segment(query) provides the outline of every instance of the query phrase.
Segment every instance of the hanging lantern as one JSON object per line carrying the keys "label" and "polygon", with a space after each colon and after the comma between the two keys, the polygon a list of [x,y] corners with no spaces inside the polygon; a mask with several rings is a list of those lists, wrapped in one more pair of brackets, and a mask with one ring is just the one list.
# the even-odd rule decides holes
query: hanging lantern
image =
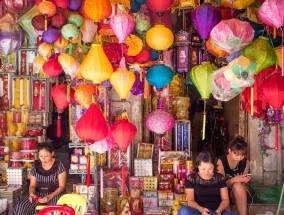
{"label": "hanging lantern", "polygon": [[83,17],[81,15],[77,14],[72,14],[68,19],[68,21],[66,21],[70,24],[73,24],[74,25],[78,28],[80,28],[83,23]]}
{"label": "hanging lantern", "polygon": [[66,10],[68,8],[69,4],[69,0],[52,0],[52,1],[58,9],[59,7],[60,9],[61,10]]}
{"label": "hanging lantern", "polygon": [[[283,82],[284,84],[284,77],[280,75],[282,74],[279,72],[275,71],[274,73],[267,77],[267,79],[260,87],[258,92],[262,95],[262,98],[270,104],[275,111],[281,111],[284,104],[284,87]],[[278,142],[278,124],[276,124],[275,131],[275,150],[277,153],[279,149]]]}
{"label": "hanging lantern", "polygon": [[70,76],[71,80],[74,79],[79,72],[80,70],[80,65],[78,61],[72,56],[68,54],[64,53],[61,53],[58,57],[58,61],[62,68],[64,72],[67,76]]}
{"label": "hanging lantern", "polygon": [[94,84],[98,84],[98,85],[103,81],[109,79],[113,71],[112,65],[111,64],[104,52],[102,46],[99,44],[92,44],[90,49],[86,57],[81,64],[80,70],[82,75],[85,79],[93,81]]}
{"label": "hanging lantern", "polygon": [[211,30],[222,20],[222,16],[220,11],[209,3],[205,3],[200,6],[196,7],[191,13],[191,18],[193,23],[197,30],[199,34],[202,39],[208,39],[210,35]]}
{"label": "hanging lantern", "polygon": [[162,64],[155,64],[147,71],[146,76],[147,81],[159,91],[160,91],[164,88],[163,87],[167,85],[172,81],[174,74],[171,68]]}
{"label": "hanging lantern", "polygon": [[82,3],[83,0],[69,0],[68,10],[69,9],[71,11],[75,11],[80,10]]}
{"label": "hanging lantern", "polygon": [[56,106],[58,114],[57,123],[57,137],[60,137],[61,135],[61,120],[60,113],[62,113],[67,106],[74,100],[74,91],[71,87],[70,92],[70,98],[71,99],[67,100],[67,85],[65,84],[60,84],[62,85],[57,85],[52,87],[51,90],[51,95],[54,102]]}
{"label": "hanging lantern", "polygon": [[133,18],[129,15],[125,13],[119,13],[117,14],[111,18],[110,22],[110,26],[113,31],[121,44],[124,44],[126,40],[126,39],[132,31],[135,25]]}
{"label": "hanging lantern", "polygon": [[140,64],[144,64],[150,61],[150,56],[151,56],[149,51],[145,49],[142,49],[142,50],[139,54],[135,56],[135,61]]}
{"label": "hanging lantern", "polygon": [[172,31],[163,25],[157,24],[159,25],[156,25],[147,31],[146,36],[146,41],[149,46],[150,47],[156,50],[160,50],[162,51],[167,49],[173,44],[174,38]]}
{"label": "hanging lantern", "polygon": [[126,99],[135,81],[135,76],[133,73],[133,72],[127,70],[125,63],[125,58],[122,58],[120,65],[120,67],[113,73],[112,74],[110,78],[110,81],[112,85],[122,101],[126,101]]}
{"label": "hanging lantern", "polygon": [[138,19],[136,22],[136,23],[135,27],[137,32],[142,35],[146,34],[146,33],[151,27],[151,25],[147,20],[143,19]]}
{"label": "hanging lantern", "polygon": [[227,52],[221,49],[217,46],[213,44],[211,39],[209,38],[206,42],[206,48],[210,53],[216,57],[225,57],[229,55]]}
{"label": "hanging lantern", "polygon": [[159,15],[157,16],[162,16],[164,13],[166,11],[170,9],[171,9],[172,5],[174,4],[174,0],[147,0],[146,2],[147,8],[157,13]]}
{"label": "hanging lantern", "polygon": [[51,22],[51,26],[55,27],[53,28],[61,29],[63,25],[64,26],[66,23],[67,25],[67,19],[66,15],[62,12],[60,12],[58,13],[53,16],[52,15]]}
{"label": "hanging lantern", "polygon": [[79,31],[77,27],[75,25],[71,24],[67,24],[62,27],[61,32],[62,36],[69,41],[69,47],[68,45],[69,53],[70,54],[72,54],[73,50],[72,40],[76,39],[79,35]]}
{"label": "hanging lantern", "polygon": [[50,43],[54,43],[60,36],[60,32],[56,29],[52,28],[49,28],[43,32],[42,37],[42,41],[45,42]]}
{"label": "hanging lantern", "polygon": [[80,30],[82,33],[82,41],[87,44],[91,44],[95,35],[97,32],[98,25],[94,24],[90,19],[84,18],[83,22],[81,26]]}
{"label": "hanging lantern", "polygon": [[34,0],[12,0],[4,0],[2,1],[5,8],[6,9],[11,12],[14,13],[18,14],[22,14],[24,13],[32,7],[34,3]]}
{"label": "hanging lantern", "polygon": [[256,68],[255,72],[256,74],[265,69],[275,64],[277,59],[277,57],[274,50],[271,45],[267,37],[260,36],[259,38],[255,40],[241,51],[242,55],[248,58],[252,61],[256,63]]}
{"label": "hanging lantern", "polygon": [[112,11],[112,8],[109,0],[85,0],[83,6],[82,12],[84,17],[85,17],[97,23],[109,17]]}
{"label": "hanging lantern", "polygon": [[143,42],[138,36],[131,34],[131,35],[127,37],[126,41],[126,45],[123,46],[123,50],[124,54],[128,55],[129,56],[134,56],[138,55],[141,51],[143,47]]}
{"label": "hanging lantern", "polygon": [[[262,22],[275,28],[281,28],[282,34],[282,63],[284,60],[284,15],[283,11],[284,5],[284,1],[280,0],[273,0],[267,1],[267,0],[263,2],[263,4],[259,7],[258,12],[258,17],[260,20]],[[282,67],[281,73],[283,77],[284,75],[284,67]]]}
{"label": "hanging lantern", "polygon": [[108,134],[104,139],[103,139],[99,141],[97,141],[92,144],[88,145],[88,147],[90,150],[98,153],[101,154],[105,153],[105,152],[113,147],[115,143],[114,144],[114,140],[111,133],[110,129],[109,127]]}
{"label": "hanging lantern", "polygon": [[221,49],[231,54],[243,48],[249,44],[250,43],[251,43],[254,37],[254,31],[250,24],[248,22],[244,22],[237,19],[232,19],[228,20],[223,20],[216,25],[212,30],[210,34],[211,39],[214,45],[218,46]]}
{"label": "hanging lantern", "polygon": [[147,129],[156,134],[160,135],[160,136],[164,135],[167,131],[169,131],[173,128],[174,124],[175,121],[173,116],[169,113],[165,111],[160,109],[156,109],[155,111],[149,114],[146,118],[146,125]]}
{"label": "hanging lantern", "polygon": [[45,17],[45,29],[47,29],[47,17],[53,17],[51,16],[55,15],[56,11],[56,7],[54,3],[50,1],[44,1],[40,2],[38,5],[37,4],[38,10],[40,13],[41,14]]}
{"label": "hanging lantern", "polygon": [[281,56],[282,56],[282,48],[283,47],[279,46],[274,48],[277,58],[277,62],[280,67],[283,68],[282,65],[283,67],[282,63],[283,64]]}
{"label": "hanging lantern", "polygon": [[254,3],[254,0],[222,0],[221,3],[224,7],[232,8],[230,7],[232,7],[238,10],[245,9],[249,6]]}
{"label": "hanging lantern", "polygon": [[44,62],[43,69],[44,73],[48,75],[49,78],[53,78],[61,74],[62,72],[62,67],[59,63],[57,59],[49,59],[45,64]]}
{"label": "hanging lantern", "polygon": [[43,72],[43,66],[46,61],[45,60],[42,56],[39,55],[35,57],[33,61],[33,69],[35,74],[39,74],[39,73]]}
{"label": "hanging lantern", "polygon": [[88,109],[90,106],[92,102],[93,104],[93,98],[95,102],[99,96],[99,91],[96,86],[91,85],[87,84],[84,84],[76,88],[74,96],[75,101],[77,102],[85,108]]}
{"label": "hanging lantern", "polygon": [[58,49],[60,53],[65,52],[66,49],[68,45],[68,40],[67,40],[61,36],[54,42],[54,48]]}
{"label": "hanging lantern", "polygon": [[53,45],[45,42],[41,43],[38,47],[38,51],[37,49],[39,55],[42,55],[40,56],[44,57],[45,60],[48,60],[51,55],[53,51]]}
{"label": "hanging lantern", "polygon": [[123,152],[126,152],[128,147],[131,143],[135,136],[137,132],[137,130],[136,126],[127,119],[122,119],[124,120],[118,120],[120,121],[114,123],[111,127],[111,133],[115,142],[119,146],[119,150]]}
{"label": "hanging lantern", "polygon": [[[45,29],[45,17],[42,15],[37,15],[33,17],[31,22],[34,29],[38,31],[44,31]],[[47,20],[46,26],[48,29],[49,24],[49,20]]]}
{"label": "hanging lantern", "polygon": [[75,128],[76,133],[78,136],[80,138],[87,142],[94,142],[102,140],[107,136],[108,132],[108,126],[102,112],[98,106],[97,104],[91,104],[90,106],[85,113],[77,122]]}
{"label": "hanging lantern", "polygon": [[204,101],[203,121],[202,138],[203,141],[205,139],[206,119],[206,100],[210,98],[209,97],[211,93],[210,80],[211,82],[212,73],[218,68],[209,62],[202,62],[201,65],[198,65],[192,68],[190,72],[190,77],[193,83],[197,89],[201,96],[201,100],[202,98]]}

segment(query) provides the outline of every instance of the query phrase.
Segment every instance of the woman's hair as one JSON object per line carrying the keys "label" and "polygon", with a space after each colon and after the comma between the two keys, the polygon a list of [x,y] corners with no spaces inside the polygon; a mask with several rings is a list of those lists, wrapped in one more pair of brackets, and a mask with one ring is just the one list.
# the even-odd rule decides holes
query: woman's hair
{"label": "woman's hair", "polygon": [[247,153],[248,144],[247,143],[244,139],[243,137],[238,135],[239,136],[236,136],[230,143],[229,141],[228,148],[232,151],[242,151],[243,155],[246,155]]}
{"label": "woman's hair", "polygon": [[54,149],[51,143],[45,142],[44,143],[40,143],[38,147],[38,152],[42,150],[45,150],[51,153],[51,155],[54,151]]}
{"label": "woman's hair", "polygon": [[214,171],[218,170],[217,169],[215,161],[215,158],[213,154],[209,151],[203,151],[199,153],[196,159],[194,170],[195,172],[199,172],[198,167],[201,163],[202,162],[206,163],[210,163],[214,165]]}

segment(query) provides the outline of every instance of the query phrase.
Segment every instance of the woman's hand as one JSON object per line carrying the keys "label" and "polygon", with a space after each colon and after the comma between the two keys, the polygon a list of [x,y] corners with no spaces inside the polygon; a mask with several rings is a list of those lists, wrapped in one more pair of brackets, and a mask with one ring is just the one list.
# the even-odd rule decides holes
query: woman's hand
{"label": "woman's hand", "polygon": [[203,209],[200,211],[202,215],[208,215],[209,213],[209,209],[205,208],[201,208]]}
{"label": "woman's hand", "polygon": [[33,201],[37,201],[38,200],[38,196],[35,194],[30,194],[29,196],[29,200],[32,204]]}
{"label": "woman's hand", "polygon": [[215,211],[217,215],[221,215],[222,211],[219,209],[218,209]]}
{"label": "woman's hand", "polygon": [[49,195],[38,199],[38,202],[41,203],[46,203],[50,201],[51,199],[51,197]]}
{"label": "woman's hand", "polygon": [[235,176],[234,179],[234,183],[247,183],[250,179],[250,177],[245,175],[237,175],[239,176]]}

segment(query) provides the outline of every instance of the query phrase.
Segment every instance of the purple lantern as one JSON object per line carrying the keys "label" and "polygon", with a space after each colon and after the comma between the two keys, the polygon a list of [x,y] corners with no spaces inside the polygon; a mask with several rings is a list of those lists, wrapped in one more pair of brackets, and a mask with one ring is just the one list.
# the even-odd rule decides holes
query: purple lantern
{"label": "purple lantern", "polygon": [[131,93],[134,95],[143,95],[144,93],[144,80],[143,76],[141,79],[141,75],[137,72],[135,74],[136,78],[133,86],[131,90]]}
{"label": "purple lantern", "polygon": [[199,34],[202,39],[208,39],[210,35],[210,33],[214,26],[215,26],[222,20],[222,16],[221,11],[214,7],[209,3],[205,3],[195,9],[191,12],[191,17],[194,24]]}
{"label": "purple lantern", "polygon": [[45,42],[49,43],[53,43],[60,37],[60,33],[57,29],[53,28],[49,28],[43,32],[42,37],[42,41]]}

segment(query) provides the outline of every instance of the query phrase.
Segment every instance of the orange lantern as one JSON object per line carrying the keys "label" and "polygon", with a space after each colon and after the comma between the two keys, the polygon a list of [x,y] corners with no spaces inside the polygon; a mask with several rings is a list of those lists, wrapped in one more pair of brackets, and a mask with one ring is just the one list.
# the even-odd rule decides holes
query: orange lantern
{"label": "orange lantern", "polygon": [[123,57],[120,64],[120,67],[113,73],[112,74],[110,78],[110,81],[114,88],[117,93],[122,101],[125,101],[135,81],[135,76],[133,72],[127,70],[126,67],[125,62],[125,58]]}
{"label": "orange lantern", "polygon": [[209,38],[206,42],[206,47],[209,52],[213,55],[217,57],[225,57],[230,56],[228,55],[230,54],[225,51],[221,49],[217,46],[216,46],[213,44],[211,39]]}
{"label": "orange lantern", "polygon": [[83,61],[81,65],[81,70],[80,70],[82,75],[85,79],[93,81],[93,83],[98,85],[103,81],[109,79],[113,71],[113,68],[111,64],[103,50],[102,45],[98,44],[92,44],[90,49],[86,57]]}
{"label": "orange lantern", "polygon": [[97,23],[109,17],[112,11],[112,8],[109,0],[86,0],[84,1],[83,10],[83,16],[92,20],[92,21]]}
{"label": "orange lantern", "polygon": [[97,98],[93,99],[96,100],[99,96],[99,91],[96,86],[91,85],[87,84],[86,84],[79,86],[76,90],[74,96],[75,101],[77,102],[85,108],[88,109],[90,106],[92,102],[92,98],[93,96]]}
{"label": "orange lantern", "polygon": [[59,50],[60,53],[65,52],[65,51],[67,48],[68,44],[68,40],[67,40],[61,36],[54,42],[54,47]]}
{"label": "orange lantern", "polygon": [[37,6],[38,7],[38,11],[45,17],[45,31],[47,28],[47,17],[53,17],[51,16],[55,15],[56,11],[56,7],[54,3],[50,1],[44,1],[40,2]]}

